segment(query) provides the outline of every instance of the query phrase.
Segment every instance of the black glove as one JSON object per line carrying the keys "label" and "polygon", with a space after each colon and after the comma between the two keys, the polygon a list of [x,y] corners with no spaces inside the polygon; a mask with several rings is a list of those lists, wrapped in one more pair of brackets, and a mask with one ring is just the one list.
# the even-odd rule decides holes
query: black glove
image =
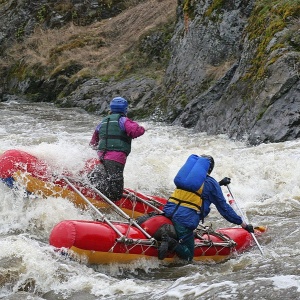
{"label": "black glove", "polygon": [[254,229],[252,225],[251,224],[247,224],[246,227],[243,228],[250,233],[254,233]]}
{"label": "black glove", "polygon": [[219,185],[221,186],[225,185],[223,186],[228,186],[226,185],[230,184],[231,180],[229,177],[224,177],[220,182],[219,180]]}

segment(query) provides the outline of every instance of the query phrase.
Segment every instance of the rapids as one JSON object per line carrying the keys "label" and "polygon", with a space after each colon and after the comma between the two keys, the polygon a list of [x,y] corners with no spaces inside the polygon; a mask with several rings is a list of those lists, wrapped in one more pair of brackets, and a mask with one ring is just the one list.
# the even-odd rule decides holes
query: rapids
{"label": "rapids", "polygon": [[[133,141],[132,152],[128,158],[125,170],[125,186],[149,194],[168,197],[174,188],[173,177],[190,154],[211,154],[216,163],[212,176],[219,180],[226,176],[232,179],[230,188],[236,200],[252,224],[268,227],[268,231],[258,239],[265,255],[254,245],[252,249],[223,263],[197,263],[168,265],[157,260],[149,261],[140,261],[127,265],[90,266],[61,257],[48,243],[49,234],[54,225],[65,219],[92,219],[92,212],[79,210],[66,200],[53,198],[43,199],[34,196],[26,197],[23,191],[12,191],[0,181],[0,299],[94,300],[107,299],[162,299],[166,300],[185,299],[300,299],[300,273],[299,268],[300,236],[300,140],[248,147],[247,143],[229,140],[225,135],[209,136],[205,133],[195,133],[191,130],[149,121],[139,122],[146,127],[146,134]],[[75,171],[82,168],[85,160],[96,157],[96,153],[88,145],[94,129],[100,120],[98,116],[89,114],[79,109],[59,109],[48,103],[11,102],[0,103],[0,154],[9,149],[20,149],[45,160],[54,167],[58,174],[65,168]],[[221,217],[214,208],[204,222],[216,228],[233,226]],[[229,192],[223,186],[224,196]]]}

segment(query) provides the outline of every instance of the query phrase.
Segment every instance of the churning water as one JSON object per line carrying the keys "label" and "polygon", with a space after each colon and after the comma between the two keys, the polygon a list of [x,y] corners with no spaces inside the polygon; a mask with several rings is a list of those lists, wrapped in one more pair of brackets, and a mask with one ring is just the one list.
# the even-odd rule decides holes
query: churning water
{"label": "churning water", "polygon": [[[174,188],[173,179],[179,169],[190,154],[211,154],[215,159],[216,165],[212,174],[218,181],[226,176],[232,178],[231,191],[253,225],[268,226],[268,231],[258,239],[265,255],[255,246],[249,251],[222,263],[200,263],[169,265],[157,260],[139,261],[126,265],[115,264],[104,266],[90,266],[63,258],[48,244],[49,235],[54,225],[65,219],[92,219],[92,214],[74,207],[71,202],[58,198],[41,199],[37,197],[25,198],[23,191],[13,191],[0,182],[0,299],[48,299],[96,300],[105,299],[171,299],[300,299],[300,272],[299,265],[300,239],[300,140],[281,143],[267,144],[251,147],[242,142],[231,141],[225,136],[208,136],[204,133],[194,133],[190,130],[151,122],[141,122],[148,129],[143,136],[133,141],[133,148],[125,168],[125,186],[149,194],[168,197]],[[52,105],[44,103],[34,104],[19,102],[0,103],[0,154],[9,149],[20,149],[47,161],[59,173],[66,169],[74,171],[82,169],[85,161],[97,155],[87,144],[100,118],[77,109],[59,109]],[[234,226],[221,217],[213,208],[205,222],[214,228]],[[223,186],[224,194],[228,192]]]}

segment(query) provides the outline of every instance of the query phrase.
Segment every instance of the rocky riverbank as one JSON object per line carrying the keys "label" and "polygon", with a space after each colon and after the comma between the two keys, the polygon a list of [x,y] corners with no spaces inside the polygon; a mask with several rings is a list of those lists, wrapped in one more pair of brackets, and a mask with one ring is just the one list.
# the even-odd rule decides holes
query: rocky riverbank
{"label": "rocky riverbank", "polygon": [[292,140],[300,137],[300,83],[299,79],[300,63],[300,1],[277,1],[271,4],[266,0],[227,1],[215,0],[91,1],[87,4],[80,1],[29,1],[1,0],[0,5],[0,77],[1,83],[0,92],[1,102],[17,97],[33,101],[48,101],[64,107],[77,106],[96,114],[106,114],[109,100],[116,95],[121,95],[129,99],[131,116],[137,118],[150,118],[169,122],[213,134],[225,134],[234,139],[246,139],[252,144]]}

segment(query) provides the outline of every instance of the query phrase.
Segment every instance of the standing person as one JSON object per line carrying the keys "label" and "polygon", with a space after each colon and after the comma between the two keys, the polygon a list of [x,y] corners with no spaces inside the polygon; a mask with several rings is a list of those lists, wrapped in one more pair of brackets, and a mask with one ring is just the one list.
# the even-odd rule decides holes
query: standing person
{"label": "standing person", "polygon": [[117,201],[122,197],[124,185],[124,180],[123,173],[127,157],[131,151],[131,145],[132,139],[136,138],[144,134],[145,129],[137,123],[128,118],[127,115],[128,104],[127,100],[121,97],[115,97],[110,103],[110,114],[102,120],[100,124],[96,127],[89,145],[97,151],[101,164],[97,165],[93,171],[88,176],[91,183],[100,191],[112,201]]}
{"label": "standing person", "polygon": [[194,258],[194,231],[202,219],[202,223],[205,217],[209,214],[211,204],[215,205],[219,213],[228,221],[234,224],[239,225],[249,232],[254,232],[252,225],[244,223],[241,217],[237,215],[230,205],[226,201],[221,190],[220,185],[228,185],[231,179],[226,177],[218,183],[210,174],[214,167],[214,160],[211,156],[205,155],[200,156],[191,155],[184,166],[180,170],[174,180],[176,188],[163,209],[165,216],[172,220],[179,241],[171,238],[165,233],[162,237],[162,242],[158,250],[158,259],[164,259],[167,255],[168,251],[175,251],[180,258],[190,261]]}

